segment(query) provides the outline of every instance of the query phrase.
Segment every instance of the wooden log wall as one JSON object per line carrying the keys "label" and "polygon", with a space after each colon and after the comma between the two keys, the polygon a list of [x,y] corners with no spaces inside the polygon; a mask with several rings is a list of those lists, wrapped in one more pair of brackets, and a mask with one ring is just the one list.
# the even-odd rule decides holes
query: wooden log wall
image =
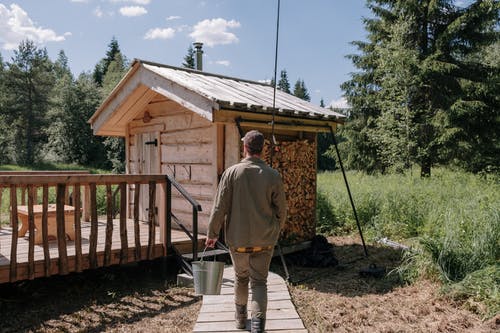
{"label": "wooden log wall", "polygon": [[[285,226],[282,231],[281,238],[284,242],[293,243],[312,239],[315,235],[316,205],[316,141],[315,136],[310,135],[312,137],[299,139],[285,138],[280,140],[280,136],[276,136],[278,142],[275,146],[272,166],[279,171],[282,177],[286,194],[288,206],[288,218]],[[266,140],[262,157],[269,165],[271,158],[271,142]]]}
{"label": "wooden log wall", "polygon": [[[163,99],[153,100],[142,113],[131,122],[129,126],[128,149],[129,147],[128,169],[131,174],[139,173],[139,167],[134,157],[142,147],[135,146],[134,135],[152,130],[159,134],[160,173],[169,175],[182,185],[191,196],[200,203],[202,209],[198,217],[199,233],[206,233],[209,215],[217,184],[217,127],[209,121],[193,113],[182,108],[177,104]],[[188,229],[192,229],[192,206],[173,188],[172,195],[172,211],[175,216],[180,219]],[[129,195],[130,212],[134,211],[134,195]],[[177,228],[174,222],[171,227]]]}

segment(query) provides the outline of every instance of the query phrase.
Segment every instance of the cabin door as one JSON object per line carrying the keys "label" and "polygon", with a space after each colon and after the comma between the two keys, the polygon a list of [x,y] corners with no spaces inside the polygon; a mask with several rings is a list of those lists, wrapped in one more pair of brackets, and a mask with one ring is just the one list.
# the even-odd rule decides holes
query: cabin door
{"label": "cabin door", "polygon": [[[149,132],[145,133],[141,133],[137,134],[137,148],[139,161],[139,174],[156,174],[160,173],[159,144],[159,132]],[[149,184],[142,184],[140,192],[139,211],[139,219],[142,221],[148,221],[149,211]],[[157,188],[155,214],[158,214],[159,195],[158,191],[160,187],[158,185]],[[158,221],[158,215],[156,220]]]}

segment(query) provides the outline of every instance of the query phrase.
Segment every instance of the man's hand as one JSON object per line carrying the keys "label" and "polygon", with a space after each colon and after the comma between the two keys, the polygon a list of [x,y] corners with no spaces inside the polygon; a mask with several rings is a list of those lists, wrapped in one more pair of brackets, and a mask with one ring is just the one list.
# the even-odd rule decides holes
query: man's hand
{"label": "man's hand", "polygon": [[218,239],[219,238],[209,238],[207,237],[205,244],[206,247],[210,248],[214,248],[216,243]]}

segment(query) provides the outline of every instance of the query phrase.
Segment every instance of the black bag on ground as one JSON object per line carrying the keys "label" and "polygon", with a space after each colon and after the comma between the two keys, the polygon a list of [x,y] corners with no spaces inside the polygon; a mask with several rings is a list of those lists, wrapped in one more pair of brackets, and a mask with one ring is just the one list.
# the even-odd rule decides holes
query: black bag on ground
{"label": "black bag on ground", "polygon": [[320,235],[315,235],[311,241],[311,247],[303,251],[286,256],[292,263],[300,266],[309,267],[332,267],[338,265],[338,261],[335,257],[333,247],[324,236]]}

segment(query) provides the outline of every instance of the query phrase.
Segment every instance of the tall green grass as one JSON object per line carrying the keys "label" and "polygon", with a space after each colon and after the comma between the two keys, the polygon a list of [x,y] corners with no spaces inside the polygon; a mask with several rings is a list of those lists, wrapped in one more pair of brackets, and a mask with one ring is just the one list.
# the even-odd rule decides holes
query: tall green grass
{"label": "tall green grass", "polygon": [[[399,270],[401,277],[409,282],[424,275],[441,279],[448,289],[457,291],[453,295],[466,295],[471,292],[488,305],[488,313],[499,307],[499,279],[492,276],[486,279],[484,275],[499,274],[500,250],[500,177],[493,175],[476,175],[444,169],[435,169],[432,177],[423,179],[416,175],[407,174],[379,175],[372,176],[357,172],[351,172],[347,175],[360,222],[367,238],[372,240],[385,237],[412,245],[412,250],[405,255],[405,259]],[[355,221],[341,172],[318,174],[318,231],[327,234],[338,234],[356,231]],[[480,276],[483,281],[477,284],[482,286],[481,292],[473,292],[469,289]]]}

